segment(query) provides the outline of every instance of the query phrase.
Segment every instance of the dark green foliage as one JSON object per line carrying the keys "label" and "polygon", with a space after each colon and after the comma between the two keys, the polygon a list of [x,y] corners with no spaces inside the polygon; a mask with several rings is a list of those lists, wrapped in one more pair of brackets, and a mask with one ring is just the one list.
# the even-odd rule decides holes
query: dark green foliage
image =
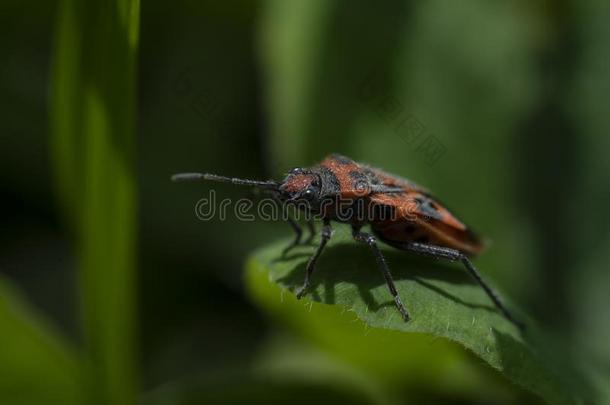
{"label": "dark green foliage", "polygon": [[[397,311],[370,251],[350,241],[349,233],[340,228],[319,262],[309,298],[300,304],[292,294],[302,283],[305,263],[312,250],[303,248],[284,259],[280,258],[284,242],[262,250],[250,260],[247,271],[250,288],[257,301],[270,312],[278,314],[286,321],[306,334],[323,335],[323,340],[341,340],[352,351],[353,339],[361,339],[366,333],[366,352],[351,355],[399,359],[407,364],[401,353],[414,351],[412,345],[422,336],[430,342],[440,339],[456,343],[485,362],[514,383],[533,392],[553,404],[596,403],[598,395],[578,365],[580,359],[571,359],[570,351],[554,343],[551,337],[545,336],[530,319],[526,333],[520,333],[518,329],[497,312],[481,288],[472,282],[460,265],[445,265],[429,260],[414,260],[406,253],[384,248],[386,257],[391,266],[397,288],[412,317],[412,321],[405,323]],[[433,362],[439,358],[438,347],[424,346],[419,354],[427,353]],[[403,332],[386,335],[385,339],[367,333],[369,328]],[[348,327],[353,334],[337,332],[356,320],[359,327]],[[389,339],[396,339],[399,343],[389,343]]]}

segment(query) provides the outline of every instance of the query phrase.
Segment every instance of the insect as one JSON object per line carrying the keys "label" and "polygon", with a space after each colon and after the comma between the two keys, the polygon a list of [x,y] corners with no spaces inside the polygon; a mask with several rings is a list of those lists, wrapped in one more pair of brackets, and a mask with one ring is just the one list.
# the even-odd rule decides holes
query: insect
{"label": "insect", "polygon": [[[378,240],[398,249],[429,257],[462,263],[465,269],[485,292],[501,313],[510,321],[523,330],[524,324],[513,316],[496,293],[483,279],[469,258],[482,252],[484,245],[479,237],[424,188],[408,180],[358,162],[341,155],[333,154],[324,159],[321,163],[310,168],[293,168],[281,182],[240,179],[204,173],[178,173],[171,178],[176,181],[209,180],[256,187],[283,205],[294,204],[309,213],[310,242],[315,232],[312,217],[320,218],[323,223],[318,246],[306,265],[303,286],[295,293],[298,299],[304,296],[310,287],[311,278],[319,258],[332,235],[331,221],[350,224],[354,240],[368,246],[372,252],[398,310],[405,321],[409,321],[410,316],[399,295],[387,263],[378,245]],[[288,219],[297,236],[283,253],[302,243],[302,228],[296,221]],[[369,225],[372,233],[362,232],[364,225]]]}

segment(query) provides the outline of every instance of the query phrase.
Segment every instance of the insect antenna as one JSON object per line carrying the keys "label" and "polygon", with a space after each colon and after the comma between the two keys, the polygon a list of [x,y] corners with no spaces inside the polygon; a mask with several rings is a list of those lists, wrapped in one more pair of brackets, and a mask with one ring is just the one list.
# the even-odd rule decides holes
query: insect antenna
{"label": "insect antenna", "polygon": [[228,183],[239,185],[262,187],[269,189],[277,189],[279,185],[276,181],[262,181],[227,177],[208,173],[180,173],[172,176],[171,180],[175,182],[188,181],[195,181],[204,180]]}

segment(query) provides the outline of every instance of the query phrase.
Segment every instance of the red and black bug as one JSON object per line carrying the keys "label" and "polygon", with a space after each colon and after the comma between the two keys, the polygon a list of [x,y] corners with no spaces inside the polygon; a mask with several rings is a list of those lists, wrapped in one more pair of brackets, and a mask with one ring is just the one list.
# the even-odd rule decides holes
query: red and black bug
{"label": "red and black bug", "polygon": [[[282,182],[249,180],[202,173],[186,173],[174,175],[173,181],[200,180],[210,180],[257,187],[283,205],[294,204],[309,213],[310,241],[315,233],[312,217],[323,221],[320,243],[307,263],[303,285],[296,295],[299,299],[307,292],[316,263],[331,236],[331,220],[351,225],[353,238],[369,247],[374,255],[396,305],[404,320],[408,321],[410,317],[395,287],[393,279],[383,255],[377,244],[377,239],[398,249],[435,258],[461,262],[472,277],[483,289],[505,317],[522,329],[524,324],[517,320],[505,306],[497,294],[482,278],[469,259],[484,250],[484,244],[472,231],[424,188],[408,180],[355,161],[344,156],[333,154],[312,168],[293,168]],[[297,236],[284,252],[301,243],[302,230],[297,221],[288,219]],[[361,230],[364,225],[369,225],[373,233],[366,233]]]}

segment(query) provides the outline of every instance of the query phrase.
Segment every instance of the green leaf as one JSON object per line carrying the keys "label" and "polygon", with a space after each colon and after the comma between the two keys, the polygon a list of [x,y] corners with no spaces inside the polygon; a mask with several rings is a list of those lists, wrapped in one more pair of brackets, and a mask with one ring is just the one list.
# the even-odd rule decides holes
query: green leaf
{"label": "green leaf", "polygon": [[57,404],[68,405],[81,403],[81,390],[80,365],[76,357],[48,325],[26,306],[17,293],[5,280],[0,278],[0,364],[0,403],[13,405],[48,404]]}
{"label": "green leaf", "polygon": [[498,387],[497,373],[482,373],[475,359],[479,359],[489,366],[485,370],[495,370],[515,384],[553,404],[593,403],[594,392],[568,351],[544,334],[530,321],[524,335],[497,312],[483,291],[471,281],[459,265],[439,263],[425,258],[415,258],[401,251],[384,249],[399,292],[412,317],[409,323],[404,322],[397,311],[383,279],[367,247],[355,245],[343,228],[339,228],[319,260],[309,295],[300,302],[290,293],[301,285],[307,260],[313,247],[299,247],[282,260],[281,251],[287,240],[270,246],[256,253],[247,264],[247,279],[252,296],[260,305],[327,349],[397,387],[407,384],[431,384],[445,390],[473,390],[479,398],[495,383]]}

